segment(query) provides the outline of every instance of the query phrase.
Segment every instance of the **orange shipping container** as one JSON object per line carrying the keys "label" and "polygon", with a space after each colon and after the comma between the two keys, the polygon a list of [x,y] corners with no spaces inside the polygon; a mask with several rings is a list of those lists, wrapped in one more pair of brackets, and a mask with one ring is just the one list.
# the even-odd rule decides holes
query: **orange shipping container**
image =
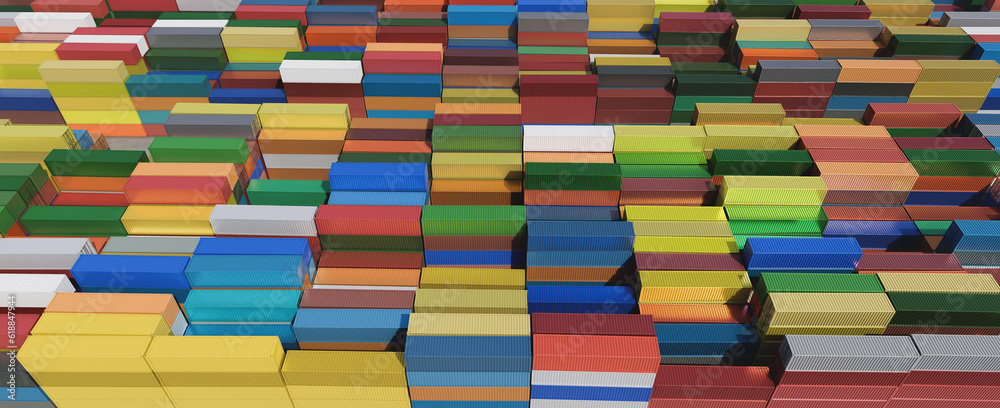
{"label": "orange shipping container", "polygon": [[114,293],[57,293],[47,307],[45,312],[64,313],[106,313],[129,314],[154,314],[161,315],[169,325],[173,325],[176,320],[184,317],[180,314],[180,308],[172,295],[164,294]]}
{"label": "orange shipping container", "polygon": [[404,141],[382,140],[347,140],[344,145],[343,152],[362,153],[432,153],[431,141]]}
{"label": "orange shipping container", "polygon": [[740,69],[747,69],[751,65],[756,65],[759,60],[818,60],[819,58],[815,51],[811,49],[742,49],[742,54],[739,58]]}
{"label": "orange shipping container", "polygon": [[513,39],[517,38],[517,26],[498,25],[496,26],[483,26],[475,25],[471,26],[459,25],[448,25],[448,32],[449,38],[467,38],[484,39],[491,38],[502,39],[504,38]]}
{"label": "orange shipping container", "polygon": [[372,286],[384,286],[415,287],[419,286],[420,269],[379,269],[357,268],[318,268],[314,280],[314,285]]}
{"label": "orange shipping container", "polygon": [[90,177],[68,176],[53,176],[53,181],[61,191],[91,191],[114,192],[122,192],[128,177]]}
{"label": "orange shipping container", "polygon": [[722,324],[751,323],[753,315],[746,305],[686,304],[657,304],[639,303],[640,314],[652,315],[655,323],[699,323]]}
{"label": "orange shipping container", "polygon": [[520,180],[434,180],[431,185],[430,198],[432,205],[520,205],[524,201],[521,197],[522,187]]}
{"label": "orange shipping container", "polygon": [[839,162],[819,162],[816,166],[828,190],[863,191],[910,191],[917,180],[919,176],[910,163],[861,163]]}
{"label": "orange shipping container", "polygon": [[866,58],[883,56],[885,53],[885,46],[877,41],[847,41],[825,40],[823,41],[809,41],[813,49],[819,57],[850,58]]}
{"label": "orange shipping container", "polygon": [[262,129],[257,141],[263,154],[340,154],[343,148],[347,131],[336,129]]}
{"label": "orange shipping container", "polygon": [[864,83],[915,83],[923,68],[916,61],[908,60],[838,60],[842,68],[837,82]]}
{"label": "orange shipping container", "polygon": [[[839,125],[795,125],[795,129],[800,137],[843,137],[876,138],[891,138],[891,134],[882,126],[861,126]],[[862,145],[854,147],[868,149],[869,147]]]}
{"label": "orange shipping container", "polygon": [[309,26],[306,30],[306,40],[309,45],[314,46],[365,46],[376,41],[376,26]]}

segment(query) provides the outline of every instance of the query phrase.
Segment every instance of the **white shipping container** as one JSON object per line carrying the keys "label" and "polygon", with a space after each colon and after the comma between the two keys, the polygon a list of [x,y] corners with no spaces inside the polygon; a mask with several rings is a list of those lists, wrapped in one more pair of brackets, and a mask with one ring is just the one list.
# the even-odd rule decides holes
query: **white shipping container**
{"label": "white shipping container", "polygon": [[9,300],[13,295],[15,308],[46,308],[57,293],[73,293],[75,289],[66,275],[60,274],[2,274],[0,278],[0,296]]}
{"label": "white shipping container", "polygon": [[219,28],[225,28],[229,21],[225,20],[205,19],[207,20],[170,20],[158,19],[152,26],[152,28],[164,28],[168,27],[179,28],[202,28],[206,27]]}
{"label": "white shipping container", "polygon": [[283,82],[288,83],[351,83],[356,84],[362,82],[364,72],[361,61],[347,60],[286,60],[281,63],[279,70]]}
{"label": "white shipping container", "polygon": [[318,236],[314,220],[318,207],[296,206],[270,206],[216,205],[210,217],[210,222],[216,235],[244,235],[307,237]]}
{"label": "white shipping container", "polygon": [[539,399],[532,398],[530,401],[530,408],[647,408],[648,401],[599,401],[577,400],[561,400]]}
{"label": "white shipping container", "polygon": [[0,271],[5,270],[69,270],[75,264],[80,254],[98,254],[95,248],[88,238],[5,238],[0,240]]}
{"label": "white shipping container", "polygon": [[96,24],[91,13],[51,13],[23,12],[15,16],[14,20],[20,32],[25,33],[73,33],[77,28],[84,27],[96,27]]}
{"label": "white shipping container", "polygon": [[0,12],[0,26],[9,27],[13,27],[17,25],[15,19],[18,15],[23,12]]}
{"label": "white shipping container", "polygon": [[149,46],[144,36],[140,35],[70,35],[63,43],[87,43],[110,44],[134,44],[138,45],[140,54],[144,56],[149,51]]}
{"label": "white shipping container", "polygon": [[242,0],[175,0],[179,11],[184,12],[235,12],[237,8],[240,4]]}
{"label": "white shipping container", "polygon": [[524,125],[523,148],[524,152],[613,152],[615,134],[612,126],[597,126],[583,125],[579,126],[565,125]]}

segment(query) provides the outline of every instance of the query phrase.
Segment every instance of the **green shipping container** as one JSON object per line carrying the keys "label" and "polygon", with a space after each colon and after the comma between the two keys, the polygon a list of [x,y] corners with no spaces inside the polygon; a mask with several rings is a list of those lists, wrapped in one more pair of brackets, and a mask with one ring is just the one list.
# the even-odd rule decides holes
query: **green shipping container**
{"label": "green shipping container", "polygon": [[698,178],[711,179],[711,174],[708,165],[668,165],[645,164],[641,165],[621,165],[622,178]]}
{"label": "green shipping container", "polygon": [[473,236],[514,236],[526,233],[526,214],[524,206],[435,206],[423,206],[421,221],[423,235],[454,236],[468,235]]}
{"label": "green shipping container", "polygon": [[247,193],[250,203],[254,205],[279,205],[302,206],[317,206],[326,204],[331,190],[328,181],[322,180],[266,180],[251,180],[247,189]]}
{"label": "green shipping container", "polygon": [[144,57],[151,71],[167,71],[171,70],[184,71],[221,71],[225,69],[228,60],[224,49],[150,49]]}
{"label": "green shipping container", "polygon": [[504,152],[521,152],[523,145],[523,128],[519,126],[460,126],[435,126],[432,132],[432,149],[436,152],[479,152],[483,151]]}
{"label": "green shipping container", "polygon": [[1000,153],[994,150],[952,150],[920,149],[902,149],[917,173],[922,176],[957,176],[980,177],[996,177],[1000,172]]}
{"label": "green shipping container", "polygon": [[876,274],[809,273],[762,273],[755,288],[759,303],[763,305],[769,293],[883,293],[884,290]]}
{"label": "green shipping container", "polygon": [[35,206],[29,208],[22,217],[21,221],[29,235],[42,236],[70,236],[93,237],[126,236],[127,232],[120,220],[128,207],[60,206]]}
{"label": "green shipping container", "polygon": [[619,164],[659,164],[682,165],[704,165],[708,163],[703,152],[623,152],[621,153],[614,153],[615,162]]}
{"label": "green shipping container", "polygon": [[21,176],[28,177],[31,181],[33,187],[37,190],[41,190],[44,185],[49,181],[49,176],[41,164],[33,163],[0,163],[0,176]]}
{"label": "green shipping container", "polygon": [[713,175],[771,175],[798,176],[802,175],[812,167],[813,161],[807,150],[750,150],[714,149],[711,164]]}
{"label": "green shipping container", "polygon": [[965,293],[961,294],[947,293],[893,292],[887,294],[897,312],[888,325],[907,326],[949,326],[972,327],[1000,327],[1000,294]]}
{"label": "green shipping container", "polygon": [[77,150],[57,149],[51,151],[44,161],[47,167],[53,176],[100,177],[129,177],[138,163],[149,161],[144,151],[106,150]]}
{"label": "green shipping container", "polygon": [[532,163],[525,163],[525,173],[524,190],[552,190],[595,191],[620,191],[623,174],[620,164],[604,163]]}
{"label": "green shipping container", "polygon": [[165,137],[156,137],[148,148],[153,162],[196,163],[232,163],[244,166],[249,156],[249,151],[245,140],[232,138]]}

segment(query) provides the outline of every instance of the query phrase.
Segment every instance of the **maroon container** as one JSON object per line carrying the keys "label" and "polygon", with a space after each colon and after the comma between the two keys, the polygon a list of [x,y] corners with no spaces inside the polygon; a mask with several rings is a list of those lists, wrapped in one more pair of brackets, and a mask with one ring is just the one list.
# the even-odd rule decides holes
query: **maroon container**
{"label": "maroon container", "polygon": [[658,54],[662,57],[669,58],[673,62],[729,62],[730,56],[726,49],[719,47],[658,47]]}
{"label": "maroon container", "polygon": [[885,404],[886,400],[874,400],[870,401],[864,400],[771,400],[767,407],[770,408],[882,408]]}
{"label": "maroon container", "polygon": [[[519,58],[517,50],[497,49],[446,49],[444,52],[444,65],[479,65],[502,66],[517,66]],[[379,27],[382,28],[391,28],[389,27]]]}
{"label": "maroon container", "polygon": [[322,83],[292,83],[284,82],[285,95],[294,96],[331,97],[364,97],[363,87],[362,84],[344,84]]}
{"label": "maroon container", "polygon": [[864,122],[869,125],[883,126],[893,128],[945,128],[953,126],[964,114],[954,104],[946,103],[871,103],[867,107],[863,117]]}
{"label": "maroon container", "polygon": [[1000,382],[1000,372],[970,372],[948,371],[927,371],[915,370],[910,372],[903,383],[909,385],[936,385],[959,386],[997,386]]}
{"label": "maroon container", "polygon": [[650,400],[647,408],[765,408],[768,401],[762,401],[718,400],[713,400],[675,399],[659,399],[655,398]]}
{"label": "maroon container", "polygon": [[991,400],[1000,403],[1000,386],[948,386],[926,385],[901,385],[895,395],[893,399],[917,399],[972,400]]}
{"label": "maroon container", "polygon": [[306,288],[303,292],[299,307],[303,309],[413,309],[415,291],[407,290],[365,290],[343,289],[320,289]]}
{"label": "maroon container", "polygon": [[824,96],[829,97],[832,93],[837,83],[795,83],[773,82],[757,83],[754,94],[755,98],[758,96]]}
{"label": "maroon container", "polygon": [[674,12],[661,12],[658,26],[659,32],[682,33],[726,33],[731,29],[735,19],[730,12],[706,13]]}
{"label": "maroon container", "polygon": [[670,270],[707,271],[746,271],[741,254],[693,254],[671,253],[651,253],[635,252],[637,266],[640,271]]}
{"label": "maroon container", "polygon": [[814,149],[808,151],[815,162],[844,162],[867,163],[908,163],[909,161],[905,154],[900,150],[849,150],[827,149]]}
{"label": "maroon container", "polygon": [[893,139],[901,149],[927,149],[950,150],[994,150],[994,148],[985,138],[979,137],[902,137]]}
{"label": "maroon container", "polygon": [[1000,405],[1000,401],[947,400],[932,400],[910,399],[893,399],[886,404],[884,408],[995,408]]}
{"label": "maroon container", "polygon": [[670,399],[746,400],[765,401],[770,398],[775,386],[769,377],[769,369],[765,367],[737,366],[702,366],[680,365],[660,365],[654,383],[653,398]]}
{"label": "maroon container", "polygon": [[953,254],[906,253],[865,253],[857,265],[858,272],[866,272],[875,273],[883,271],[929,271],[944,272],[948,271],[959,272],[965,271]]}
{"label": "maroon container", "polygon": [[675,98],[674,94],[670,90],[655,88],[632,88],[628,89],[616,88],[599,88],[597,95],[598,96],[596,109],[605,111],[628,110],[656,110],[661,111],[672,110]]}
{"label": "maroon container", "polygon": [[624,314],[572,314],[550,313],[534,313],[532,317],[532,334],[539,334],[600,335],[621,336],[656,336],[652,317],[648,315]]}
{"label": "maroon container", "polygon": [[554,107],[567,110],[586,110],[590,111],[595,110],[599,100],[597,97],[575,97],[553,96],[549,97],[545,96],[536,96],[534,97],[524,97],[520,99],[521,106],[522,110],[548,110]]}
{"label": "maroon container", "polygon": [[907,373],[887,372],[829,372],[807,371],[774,371],[772,375],[778,379],[777,383],[782,386],[787,385],[837,386],[882,386],[895,387],[902,383],[907,377]]}
{"label": "maroon container", "polygon": [[583,125],[595,123],[595,111],[591,110],[528,110],[522,112],[523,124],[579,124]]}
{"label": "maroon container", "polygon": [[[830,96],[754,96],[753,103],[774,103],[781,104],[786,111],[790,110],[803,111],[824,111],[830,99]],[[800,117],[809,117],[807,116],[797,116]]]}
{"label": "maroon container", "polygon": [[715,202],[717,191],[713,182],[709,179],[665,178],[624,178],[622,182],[621,193],[619,205],[691,205],[696,206],[711,205]]}
{"label": "maroon container", "polygon": [[86,43],[63,43],[56,48],[56,52],[60,60],[115,60],[122,61],[127,65],[135,65],[142,61],[142,57],[137,44],[108,44]]}
{"label": "maroon container", "polygon": [[891,386],[833,386],[819,385],[815,386],[809,385],[778,385],[771,399],[789,399],[796,400],[807,399],[830,400],[888,400],[898,388]]}
{"label": "maroon container", "polygon": [[527,61],[518,63],[518,69],[521,71],[578,71],[585,72],[590,70],[590,62],[529,62]]}
{"label": "maroon container", "polygon": [[60,125],[67,124],[59,111],[6,111],[0,110],[0,117],[11,120],[13,124],[56,124]]}
{"label": "maroon container", "polygon": [[903,206],[913,221],[976,220],[1000,220],[1000,210],[995,207],[976,207],[966,206],[962,207],[948,206]]}
{"label": "maroon container", "polygon": [[808,136],[800,138],[802,146],[808,150],[827,149],[854,150],[858,149],[873,150],[892,150],[899,151],[898,145],[890,138],[870,138],[848,137],[827,137]]}
{"label": "maroon container", "polygon": [[379,26],[376,32],[376,39],[380,42],[405,43],[436,43],[447,44],[448,40],[447,26]]}
{"label": "maroon container", "polygon": [[598,85],[598,77],[595,75],[523,75],[520,79],[520,94],[522,97],[529,96],[596,96]]}

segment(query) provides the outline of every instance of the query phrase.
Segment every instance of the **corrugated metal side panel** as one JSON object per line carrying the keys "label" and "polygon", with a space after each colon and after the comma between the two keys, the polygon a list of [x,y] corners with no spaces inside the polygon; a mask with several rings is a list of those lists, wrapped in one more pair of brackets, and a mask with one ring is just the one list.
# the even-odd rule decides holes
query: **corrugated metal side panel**
{"label": "corrugated metal side panel", "polygon": [[1000,336],[948,335],[935,335],[915,334],[911,336],[920,352],[920,358],[914,366],[914,370],[937,371],[967,371],[1000,372]]}
{"label": "corrugated metal side panel", "polygon": [[691,254],[669,253],[648,253],[636,252],[636,264],[640,270],[715,270],[736,271],[745,270],[742,256],[738,254]]}
{"label": "corrugated metal side panel", "polygon": [[909,337],[901,336],[831,336],[809,335],[788,335],[778,351],[786,371],[841,371],[864,372],[908,372],[919,359],[919,353]]}
{"label": "corrugated metal side panel", "polygon": [[588,335],[639,336],[656,336],[652,317],[647,315],[597,314],[571,314],[549,313],[537,313],[532,315],[532,334],[565,334]]}
{"label": "corrugated metal side panel", "polygon": [[862,257],[857,266],[858,271],[904,271],[908,270],[919,271],[962,271],[963,269],[961,265],[953,254],[898,253],[865,253]]}
{"label": "corrugated metal side panel", "polygon": [[526,315],[486,314],[453,314],[431,313],[413,313],[410,317],[410,327],[407,333],[411,336],[430,335],[457,335],[478,336],[476,335],[530,336],[530,317]]}
{"label": "corrugated metal side panel", "polygon": [[932,273],[879,273],[878,276],[885,288],[886,292],[934,292],[957,293],[1000,293],[1000,286],[990,275],[974,274]]}
{"label": "corrugated metal side panel", "polygon": [[154,372],[163,373],[207,373],[230,372],[265,373],[279,373],[285,353],[277,337],[193,336],[158,336],[153,339],[145,353],[145,359]]}

